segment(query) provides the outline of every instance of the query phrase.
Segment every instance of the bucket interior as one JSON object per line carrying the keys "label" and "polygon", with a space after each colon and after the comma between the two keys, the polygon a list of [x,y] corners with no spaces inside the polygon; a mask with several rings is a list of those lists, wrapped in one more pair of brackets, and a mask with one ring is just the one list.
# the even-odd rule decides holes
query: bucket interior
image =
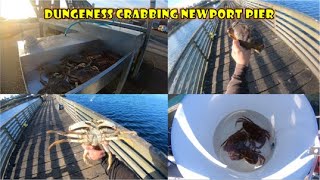
{"label": "bucket interior", "polygon": [[[248,110],[239,110],[228,115],[220,121],[218,125],[215,129],[214,135],[213,142],[214,149],[218,159],[223,163],[227,165],[227,168],[240,172],[250,172],[262,167],[264,165],[265,165],[272,156],[275,146],[275,138],[274,129],[270,121],[266,117],[259,113],[254,111]],[[237,122],[239,119],[244,117],[248,118],[248,121],[245,123],[253,123],[257,125],[268,132],[270,136],[270,139],[265,136],[265,143],[263,144],[258,143],[252,140],[247,139],[248,141],[237,141],[238,138],[245,137],[248,133],[243,127],[243,122]],[[231,144],[229,151],[225,151],[224,148],[226,143]],[[251,148],[250,142],[253,142],[257,148]],[[232,154],[236,156],[235,160],[230,159]],[[240,156],[238,151],[242,151]],[[239,144],[241,144],[241,148],[239,149]],[[258,161],[255,163],[251,162],[253,161]]]}

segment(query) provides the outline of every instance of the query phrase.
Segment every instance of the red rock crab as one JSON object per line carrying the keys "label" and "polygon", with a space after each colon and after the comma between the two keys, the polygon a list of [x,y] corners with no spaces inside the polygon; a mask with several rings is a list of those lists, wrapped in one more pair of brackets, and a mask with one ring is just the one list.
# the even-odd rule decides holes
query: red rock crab
{"label": "red rock crab", "polygon": [[235,40],[239,40],[241,46],[242,46],[247,49],[253,49],[258,52],[261,52],[264,48],[264,43],[262,35],[251,25],[247,23],[238,21],[232,23],[231,27],[228,28],[227,32],[229,36],[230,37]]}
{"label": "red rock crab", "polygon": [[248,118],[244,116],[240,118],[236,121],[236,125],[238,123],[242,123],[242,129],[243,129],[248,133],[251,144],[255,144],[255,142],[259,143],[261,145],[259,146],[254,146],[259,149],[263,147],[267,139],[270,139],[270,133],[266,130],[262,128],[253,122]]}

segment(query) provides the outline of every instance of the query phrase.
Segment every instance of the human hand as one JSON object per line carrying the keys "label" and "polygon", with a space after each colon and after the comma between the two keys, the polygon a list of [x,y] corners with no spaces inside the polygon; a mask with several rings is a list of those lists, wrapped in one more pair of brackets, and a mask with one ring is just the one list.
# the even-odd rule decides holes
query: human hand
{"label": "human hand", "polygon": [[92,160],[98,160],[104,157],[105,155],[105,151],[100,149],[100,147],[98,146],[95,147],[90,145],[86,145],[82,144],[82,146],[84,149],[84,150],[88,152],[88,157]]}
{"label": "human hand", "polygon": [[232,53],[233,54],[231,54],[236,63],[239,64],[243,65],[248,66],[251,54],[251,50],[248,50],[241,46],[239,41],[237,40],[233,40]]}

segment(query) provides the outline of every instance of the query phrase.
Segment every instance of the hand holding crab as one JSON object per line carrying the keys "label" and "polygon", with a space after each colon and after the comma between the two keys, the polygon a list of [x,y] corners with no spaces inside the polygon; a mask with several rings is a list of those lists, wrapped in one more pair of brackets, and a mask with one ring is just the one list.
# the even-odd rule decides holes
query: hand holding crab
{"label": "hand holding crab", "polygon": [[87,152],[89,160],[90,159],[96,161],[102,159],[106,154],[107,153],[103,150],[99,148],[101,147],[98,146],[96,147],[89,145],[82,144],[82,146],[85,152],[86,150]]}
{"label": "hand holding crab", "polygon": [[[89,152],[94,149],[99,150],[104,149],[108,154],[108,170],[111,166],[112,162],[112,154],[109,147],[109,142],[115,140],[127,140],[134,136],[138,135],[135,131],[121,130],[113,123],[102,119],[96,120],[95,119],[91,121],[81,121],[69,126],[69,130],[65,132],[61,131],[55,131],[51,130],[47,131],[48,134],[55,133],[67,137],[67,139],[63,139],[55,141],[49,146],[49,150],[54,146],[61,143],[68,142],[72,142],[81,143],[85,150],[83,155],[83,159],[86,164],[91,165],[88,160]],[[91,158],[92,160],[97,159],[95,158]],[[101,154],[101,152],[97,152]]]}

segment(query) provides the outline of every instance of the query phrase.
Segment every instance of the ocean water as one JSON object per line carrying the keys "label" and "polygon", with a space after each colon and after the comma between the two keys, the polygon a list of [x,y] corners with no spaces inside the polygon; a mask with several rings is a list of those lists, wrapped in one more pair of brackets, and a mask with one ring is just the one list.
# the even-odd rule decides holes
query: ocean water
{"label": "ocean water", "polygon": [[168,149],[168,123],[167,118],[168,100],[167,95],[112,95],[102,94],[100,95],[67,95],[67,99],[74,101],[107,117],[118,123],[123,126],[131,130],[138,132],[138,135],[159,149],[167,155]]}
{"label": "ocean water", "polygon": [[299,12],[307,15],[319,21],[320,17],[320,1],[318,0],[264,0],[264,1],[280,5],[285,7],[291,9],[295,10]]}

